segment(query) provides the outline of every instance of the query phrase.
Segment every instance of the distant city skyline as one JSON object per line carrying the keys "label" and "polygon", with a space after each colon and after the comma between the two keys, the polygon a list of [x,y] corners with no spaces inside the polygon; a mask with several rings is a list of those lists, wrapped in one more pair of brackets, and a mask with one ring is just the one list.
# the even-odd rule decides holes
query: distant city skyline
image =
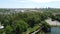
{"label": "distant city skyline", "polygon": [[0,0],[0,8],[46,8],[48,7],[53,8],[60,8],[60,0]]}

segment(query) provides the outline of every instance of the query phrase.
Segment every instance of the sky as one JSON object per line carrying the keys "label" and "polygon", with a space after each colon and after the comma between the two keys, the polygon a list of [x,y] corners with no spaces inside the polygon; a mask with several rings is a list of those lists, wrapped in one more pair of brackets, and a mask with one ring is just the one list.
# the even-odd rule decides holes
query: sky
{"label": "sky", "polygon": [[0,0],[0,8],[44,8],[48,7],[55,8],[60,8],[60,0]]}

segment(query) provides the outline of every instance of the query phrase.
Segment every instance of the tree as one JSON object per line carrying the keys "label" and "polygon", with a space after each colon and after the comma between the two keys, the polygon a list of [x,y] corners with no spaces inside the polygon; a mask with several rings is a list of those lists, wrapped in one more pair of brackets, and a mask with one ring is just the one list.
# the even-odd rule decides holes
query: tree
{"label": "tree", "polygon": [[21,20],[17,21],[15,21],[15,27],[16,25],[15,30],[15,34],[22,34],[22,32],[26,31],[28,27],[28,25],[25,21]]}
{"label": "tree", "polygon": [[7,25],[5,29],[6,32],[4,33],[9,34],[13,34],[13,28],[11,26]]}

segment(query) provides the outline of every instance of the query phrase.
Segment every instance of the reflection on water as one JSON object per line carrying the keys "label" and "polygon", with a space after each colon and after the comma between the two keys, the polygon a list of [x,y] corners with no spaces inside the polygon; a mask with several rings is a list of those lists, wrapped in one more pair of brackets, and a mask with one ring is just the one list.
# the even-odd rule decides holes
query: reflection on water
{"label": "reflection on water", "polygon": [[60,34],[60,27],[51,27],[51,32],[49,33],[46,34]]}

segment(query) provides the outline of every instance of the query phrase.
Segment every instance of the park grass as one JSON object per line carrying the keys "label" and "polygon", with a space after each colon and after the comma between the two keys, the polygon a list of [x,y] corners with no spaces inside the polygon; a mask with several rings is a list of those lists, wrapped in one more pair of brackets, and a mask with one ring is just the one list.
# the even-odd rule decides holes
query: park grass
{"label": "park grass", "polygon": [[41,29],[41,31],[36,34],[44,34],[44,33]]}
{"label": "park grass", "polygon": [[32,32],[37,30],[37,29],[41,27],[38,25],[36,25],[32,28],[28,28],[26,32],[23,32],[23,34],[28,34]]}

